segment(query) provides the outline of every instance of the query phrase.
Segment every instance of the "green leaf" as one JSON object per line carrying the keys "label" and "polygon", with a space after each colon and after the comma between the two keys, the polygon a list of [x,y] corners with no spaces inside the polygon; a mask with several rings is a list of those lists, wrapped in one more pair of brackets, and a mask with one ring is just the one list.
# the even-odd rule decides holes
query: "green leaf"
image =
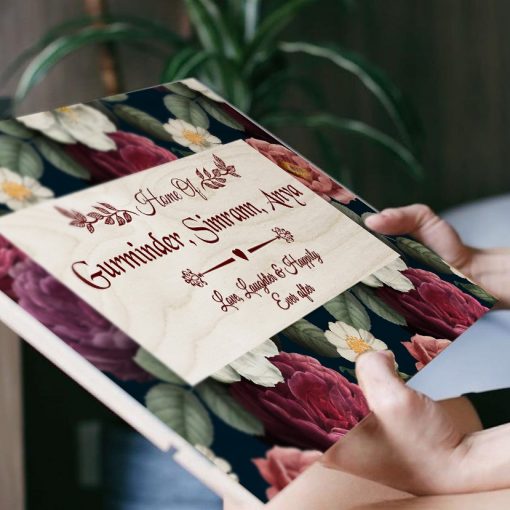
{"label": "green leaf", "polygon": [[[170,57],[165,64],[162,74],[162,81],[172,81],[186,78],[195,74],[196,70],[206,62],[212,59],[211,54],[208,52],[199,50],[193,47],[186,47]],[[197,96],[193,96],[182,93],[180,94],[192,98]],[[179,94],[179,92],[170,89],[170,90]],[[179,85],[178,83],[169,85]],[[186,87],[181,84],[180,83],[181,87]]]}
{"label": "green leaf", "polygon": [[61,36],[45,45],[33,58],[22,74],[15,95],[15,102],[21,101],[36,84],[59,62],[66,56],[82,48],[93,44],[122,41],[134,41],[157,40],[165,44],[170,44],[166,35],[162,35],[159,31],[146,28],[141,24],[137,26],[124,22],[118,22],[103,26],[92,26],[84,28],[76,33]]}
{"label": "green leaf", "polygon": [[103,98],[103,99],[108,102],[114,102],[112,103],[118,102],[122,102],[128,99],[129,96],[125,93],[122,93],[113,95]]}
{"label": "green leaf", "polygon": [[374,290],[362,284],[359,284],[351,289],[356,296],[366,307],[377,315],[388,321],[398,325],[404,326],[408,325],[404,317],[393,309],[383,301],[375,294]]}
{"label": "green leaf", "polygon": [[323,331],[319,328],[305,319],[301,319],[296,322],[281,332],[290,339],[303,347],[308,349],[319,355],[327,357],[340,357],[340,356],[337,350],[326,338]]}
{"label": "green leaf", "polygon": [[14,119],[0,120],[0,132],[18,138],[28,139],[33,137],[34,133],[23,125],[23,124]]}
{"label": "green leaf", "polygon": [[372,92],[385,109],[396,126],[406,145],[411,148],[416,147],[418,138],[421,136],[422,130],[415,113],[396,85],[390,80],[384,72],[357,54],[340,47],[315,45],[303,42],[284,42],[279,45],[281,50],[287,53],[304,53],[316,57],[324,58],[359,78],[366,88]]}
{"label": "green leaf", "polygon": [[308,4],[314,3],[317,0],[288,0],[277,7],[272,9],[269,14],[265,18],[259,25],[258,29],[255,33],[252,43],[247,48],[247,52],[248,67],[251,68],[263,59],[265,51],[271,47],[276,37],[295,17],[299,11]]}
{"label": "green leaf", "polygon": [[436,253],[422,244],[412,239],[397,236],[396,243],[399,249],[407,255],[426,265],[427,265],[436,270],[443,273],[452,273],[450,266]]}
{"label": "green leaf", "polygon": [[367,139],[390,153],[401,161],[415,178],[419,179],[423,179],[423,168],[409,149],[393,138],[378,130],[362,122],[350,119],[339,118],[328,114],[320,114],[308,116],[285,114],[276,114],[266,120],[266,124],[271,124],[276,125],[283,124],[304,125],[310,128],[320,128],[327,127],[337,129],[353,135]]}
{"label": "green leaf", "polygon": [[260,10],[260,6],[261,0],[244,0],[244,41],[249,42],[254,38],[259,20]]}
{"label": "green leaf", "polygon": [[177,118],[185,121],[195,126],[201,127],[205,129],[209,128],[209,120],[206,114],[200,106],[190,99],[176,94],[171,94],[164,97],[163,101],[167,109]]}
{"label": "green leaf", "polygon": [[209,379],[199,384],[196,388],[197,393],[213,413],[226,423],[235,429],[247,434],[260,436],[264,434],[264,428],[262,423],[255,417],[247,411],[236,401],[229,394],[228,387],[224,385]]}
{"label": "green leaf", "polygon": [[338,321],[344,322],[358,329],[370,331],[371,325],[370,319],[364,307],[349,291],[345,291],[323,305],[326,310]]}
{"label": "green leaf", "polygon": [[123,104],[118,104],[113,107],[113,111],[118,117],[136,128],[149,134],[150,135],[165,141],[171,141],[173,140],[170,134],[164,129],[163,125],[159,120],[140,110],[131,106]]}
{"label": "green leaf", "polygon": [[498,299],[493,296],[487,292],[482,288],[475,284],[463,282],[455,282],[455,286],[456,285],[462,288],[477,298],[485,302],[491,306],[497,303]]}
{"label": "green leaf", "polygon": [[78,163],[56,143],[40,136],[34,139],[34,144],[43,156],[46,159],[54,166],[58,169],[67,174],[80,179],[90,179],[90,174],[88,170]]}
{"label": "green leaf", "polygon": [[340,366],[339,369],[340,373],[344,375],[344,376],[347,375],[351,377],[355,380],[357,380],[355,369],[342,366]]}
{"label": "green leaf", "polygon": [[150,389],[146,396],[146,402],[148,409],[173,430],[193,445],[202,445],[210,448],[213,441],[214,432],[212,423],[208,413],[204,406],[192,392],[178,386],[163,383],[155,386]]}
{"label": "green leaf", "polygon": [[193,99],[198,96],[198,92],[191,89],[184,84],[180,82],[175,82],[173,83],[167,83],[163,85],[166,89],[175,94],[187,97],[188,98]]}
{"label": "green leaf", "polygon": [[239,46],[233,38],[231,32],[226,25],[222,13],[213,0],[185,0],[188,16],[204,48],[209,51],[215,52],[228,58],[234,58],[240,54]]}
{"label": "green leaf", "polygon": [[333,201],[329,203],[332,205],[343,214],[345,215],[350,219],[359,225],[364,227],[364,223],[361,217],[356,213],[347,207],[341,204]]}
{"label": "green leaf", "polygon": [[40,157],[34,149],[27,143],[19,139],[3,135],[0,138],[0,166],[5,167],[21,175],[31,177],[38,180],[43,174],[43,163]]}
{"label": "green leaf", "polygon": [[214,102],[204,97],[199,97],[198,102],[207,113],[216,120],[221,123],[229,127],[240,131],[244,131],[244,126],[231,117],[229,114],[222,110],[220,106]]}
{"label": "green leaf", "polygon": [[183,379],[161,362],[149,352],[142,348],[139,348],[134,358],[133,358],[136,363],[147,372],[162,381],[169,383],[180,385],[186,385],[186,383]]}

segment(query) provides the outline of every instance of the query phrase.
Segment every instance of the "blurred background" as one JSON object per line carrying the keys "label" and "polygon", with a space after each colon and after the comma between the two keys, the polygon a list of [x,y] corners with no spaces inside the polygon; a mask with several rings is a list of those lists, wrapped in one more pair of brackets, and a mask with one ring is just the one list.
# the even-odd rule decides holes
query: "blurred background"
{"label": "blurred background", "polygon": [[[1,0],[0,35],[0,94],[3,106],[20,115],[144,87],[189,75],[198,76],[301,153],[326,170],[378,208],[420,201],[442,210],[510,193],[510,88],[506,85],[510,74],[510,2],[503,0],[248,0],[244,1],[118,0]],[[107,490],[120,490],[120,475],[109,486],[95,471],[94,443],[103,424],[117,425],[116,419],[92,398],[28,347],[23,352],[26,432],[27,500],[29,509],[99,508]],[[508,230],[504,214],[510,211],[510,199],[503,197],[468,206],[470,227],[477,217],[483,217],[482,233],[488,222],[501,221],[501,232]],[[123,510],[161,508],[120,502],[122,497],[110,494],[113,508]],[[120,448],[107,454],[110,463],[126,464]],[[210,501],[201,508],[214,508]],[[144,472],[139,464],[132,470]],[[124,436],[115,436],[121,445]]]}

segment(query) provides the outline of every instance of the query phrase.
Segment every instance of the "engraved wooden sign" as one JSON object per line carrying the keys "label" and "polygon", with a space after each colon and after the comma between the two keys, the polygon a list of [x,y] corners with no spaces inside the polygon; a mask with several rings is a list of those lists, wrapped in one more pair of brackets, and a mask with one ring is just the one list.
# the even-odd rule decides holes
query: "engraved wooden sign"
{"label": "engraved wooden sign", "polygon": [[0,219],[0,232],[109,320],[191,384],[196,384],[370,274],[397,258],[398,254],[244,142],[237,141],[19,211]]}

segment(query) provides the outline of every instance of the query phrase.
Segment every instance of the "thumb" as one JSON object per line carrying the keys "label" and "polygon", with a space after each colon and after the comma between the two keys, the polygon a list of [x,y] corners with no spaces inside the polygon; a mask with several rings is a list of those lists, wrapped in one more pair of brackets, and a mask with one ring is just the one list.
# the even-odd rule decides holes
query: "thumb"
{"label": "thumb", "polygon": [[423,204],[414,204],[405,207],[385,209],[379,213],[367,217],[365,222],[368,228],[380,233],[388,235],[402,235],[407,234],[412,236],[435,251],[449,263],[458,267],[462,267],[471,253],[471,249],[463,244],[461,238],[452,226],[432,211],[430,207]]}
{"label": "thumb", "polygon": [[357,357],[356,366],[356,375],[369,407],[376,415],[384,414],[388,411],[402,404],[402,399],[409,390],[398,376],[395,367],[395,360],[391,351],[369,351]]}

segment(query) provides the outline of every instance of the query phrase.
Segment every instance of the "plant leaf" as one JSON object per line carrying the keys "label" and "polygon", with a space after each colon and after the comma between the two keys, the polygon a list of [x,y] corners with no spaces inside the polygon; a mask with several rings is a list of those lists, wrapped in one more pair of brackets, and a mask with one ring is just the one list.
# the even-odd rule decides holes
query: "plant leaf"
{"label": "plant leaf", "polygon": [[255,35],[257,27],[259,21],[260,7],[261,0],[244,0],[244,38],[245,42],[251,41]]}
{"label": "plant leaf", "polygon": [[146,404],[148,409],[172,429],[193,445],[201,445],[210,447],[213,441],[214,432],[211,420],[207,411],[195,395],[189,390],[173,385],[163,383],[155,386],[150,389],[146,396]]}
{"label": "plant leaf", "polygon": [[163,100],[166,107],[177,119],[183,120],[195,126],[201,127],[205,129],[209,128],[209,119],[203,109],[190,99],[176,94],[171,94],[166,96],[165,96]]}
{"label": "plant leaf", "polygon": [[452,273],[450,266],[446,262],[442,260],[440,256],[430,249],[422,244],[412,239],[403,237],[397,237],[396,242],[399,249],[407,255],[426,265],[427,265],[436,270],[443,273]]}
{"label": "plant leaf", "polygon": [[[192,76],[199,67],[206,62],[211,59],[211,54],[205,51],[201,51],[193,47],[186,47],[173,55],[167,61],[162,72],[162,81],[170,81],[182,79]],[[171,91],[187,97],[194,98],[197,94],[192,95],[170,89]],[[181,88],[186,86],[182,84],[175,83],[169,85],[180,85]],[[190,88],[188,92],[194,92]]]}
{"label": "plant leaf", "polygon": [[244,131],[244,126],[238,122],[221,109],[221,107],[213,101],[210,100],[204,97],[199,97],[198,102],[207,113],[216,120],[221,123],[229,127],[240,131]]}
{"label": "plant leaf", "polygon": [[308,4],[314,3],[317,0],[288,0],[281,5],[271,10],[271,11],[259,25],[258,30],[256,31],[252,42],[247,49],[247,53],[248,67],[252,68],[264,58],[264,53],[272,44],[276,37],[294,18],[299,11]]}
{"label": "plant leaf", "polygon": [[395,324],[403,326],[407,325],[406,319],[400,314],[394,310],[377,296],[373,289],[367,287],[362,284],[358,284],[351,289],[358,299],[370,310],[377,315],[386,320]]}
{"label": "plant leaf", "polygon": [[40,157],[34,149],[27,143],[19,139],[10,137],[3,134],[0,138],[0,166],[5,167],[21,175],[31,177],[38,180],[43,174],[43,163]]}
{"label": "plant leaf", "polygon": [[143,131],[164,141],[173,141],[172,137],[164,128],[162,123],[154,117],[138,109],[128,105],[122,104],[118,104],[113,107],[114,113],[121,119],[142,131]]}
{"label": "plant leaf", "polygon": [[34,133],[19,122],[13,119],[0,120],[0,132],[18,138],[28,139],[33,137]]}
{"label": "plant leaf", "polygon": [[352,326],[357,329],[362,329],[370,331],[371,325],[370,319],[364,307],[349,291],[345,291],[323,305],[326,310],[338,321],[344,322]]}
{"label": "plant leaf", "polygon": [[227,29],[221,12],[217,5],[211,0],[185,0],[185,4],[187,8],[187,13],[200,41],[206,50],[215,52],[228,58],[234,58],[240,54],[240,50],[238,45],[231,35],[231,31]]}
{"label": "plant leaf", "polygon": [[378,130],[360,121],[349,119],[340,118],[327,114],[320,114],[308,116],[285,114],[280,114],[265,118],[265,123],[274,125],[285,124],[301,124],[311,128],[315,128],[328,127],[338,129],[347,133],[369,140],[397,157],[408,169],[413,176],[418,179],[423,179],[423,168],[409,149],[393,138]]}
{"label": "plant leaf", "polygon": [[103,26],[88,26],[75,33],[63,35],[49,42],[39,49],[22,74],[15,95],[15,102],[21,101],[28,93],[44,76],[49,70],[66,56],[86,46],[93,44],[118,41],[156,40],[173,48],[173,44],[168,38],[168,34],[163,34],[159,31],[152,28],[148,28],[141,22],[136,25],[125,22],[116,22]]}
{"label": "plant leaf", "polygon": [[296,322],[281,332],[290,339],[303,347],[308,349],[319,355],[327,357],[340,357],[340,356],[335,347],[327,341],[323,331],[319,328],[305,319],[301,319]]}
{"label": "plant leaf", "polygon": [[287,53],[303,53],[313,56],[327,59],[336,65],[358,77],[365,86],[379,101],[385,109],[396,126],[405,144],[412,149],[416,147],[417,141],[422,133],[422,128],[418,121],[417,116],[398,88],[383,71],[372,64],[359,55],[340,47],[315,45],[303,42],[284,42],[279,44],[281,50]]}
{"label": "plant leaf", "polygon": [[487,292],[482,288],[477,285],[472,283],[460,282],[455,282],[456,285],[462,288],[477,298],[487,303],[491,306],[497,303],[498,299]]}
{"label": "plant leaf", "polygon": [[56,143],[42,137],[38,137],[34,139],[34,144],[43,156],[46,159],[54,166],[58,169],[67,174],[80,179],[90,179],[90,175],[89,171],[77,162]]}
{"label": "plant leaf", "polygon": [[196,388],[197,393],[213,413],[219,418],[227,424],[236,429],[247,434],[260,436],[264,434],[264,428],[262,423],[254,416],[247,411],[236,401],[229,394],[228,387],[224,385],[209,379],[199,384]]}
{"label": "plant leaf", "polygon": [[186,385],[186,382],[179,376],[146,350],[142,348],[139,348],[133,360],[142,368],[147,372],[162,381],[173,384],[182,385]]}

